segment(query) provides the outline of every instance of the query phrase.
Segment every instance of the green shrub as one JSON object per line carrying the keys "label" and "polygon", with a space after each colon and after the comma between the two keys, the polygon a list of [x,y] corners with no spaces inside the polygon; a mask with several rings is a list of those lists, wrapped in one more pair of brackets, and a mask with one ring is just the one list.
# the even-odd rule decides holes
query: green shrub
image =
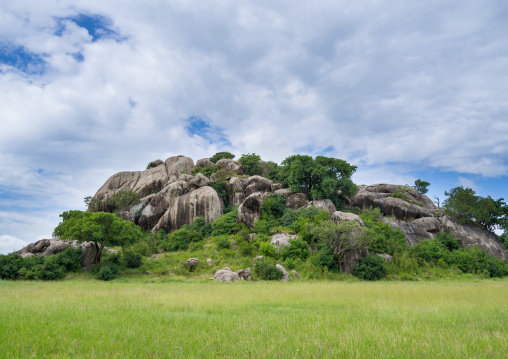
{"label": "green shrub", "polygon": [[244,242],[240,244],[239,249],[241,254],[246,256],[250,256],[255,253],[256,249],[256,248],[254,245],[247,242]]}
{"label": "green shrub", "polygon": [[306,242],[298,238],[294,239],[289,239],[290,245],[284,247],[281,253],[281,257],[286,260],[289,259],[293,259],[300,258],[303,262],[307,259],[309,255],[308,246]]}
{"label": "green shrub", "polygon": [[365,225],[369,230],[373,238],[372,242],[368,247],[369,251],[376,253],[386,253],[392,255],[397,252],[403,252],[408,246],[405,235],[403,233],[400,228],[394,229],[387,223],[376,221],[371,217],[369,216],[362,215],[362,219]]}
{"label": "green shrub", "polygon": [[201,173],[208,178],[214,173],[217,172],[218,168],[217,166],[213,165],[214,166],[210,166],[203,168],[199,167],[195,167],[193,173],[194,177],[197,173]]}
{"label": "green shrub", "polygon": [[185,229],[180,229],[171,233],[165,243],[166,250],[171,251],[176,251],[189,249],[188,248],[190,242],[190,238],[189,231]]}
{"label": "green shrub", "polygon": [[260,214],[260,219],[265,220],[276,220],[282,217],[286,210],[285,206],[286,200],[284,195],[271,194],[267,199],[263,202]]}
{"label": "green shrub", "polygon": [[297,212],[289,208],[285,208],[284,212],[279,221],[279,225],[286,227],[290,227],[299,217]]}
{"label": "green shrub", "polygon": [[250,154],[243,154],[241,158],[240,158],[238,162],[245,168],[245,173],[250,176],[258,175],[261,173],[260,160],[261,160],[260,156],[259,156],[254,153]]}
{"label": "green shrub", "polygon": [[373,208],[371,205],[368,209],[366,208],[362,210],[362,214],[367,217],[374,221],[381,221],[383,217],[383,214],[379,208]]}
{"label": "green shrub", "polygon": [[266,257],[278,258],[279,256],[274,247],[269,244],[271,243],[267,242],[265,242],[261,244],[259,248],[260,253]]}
{"label": "green shrub", "polygon": [[189,246],[189,250],[193,252],[200,250],[202,250],[204,247],[204,243],[202,242],[191,242]]}
{"label": "green shrub", "polygon": [[104,267],[105,266],[111,265],[116,266],[120,265],[121,261],[121,255],[119,252],[115,253],[110,253],[107,251],[103,251],[101,255],[101,263]]}
{"label": "green shrub", "polygon": [[312,262],[315,266],[325,270],[325,269],[331,272],[339,272],[340,268],[335,259],[332,251],[326,246],[319,246],[317,252],[312,258]]}
{"label": "green shrub", "polygon": [[386,261],[379,256],[372,254],[368,255],[368,256],[360,258],[354,270],[354,275],[361,279],[372,281],[379,280],[385,277],[387,271],[386,266]]}
{"label": "green shrub", "polygon": [[274,223],[268,220],[264,219],[261,219],[254,223],[253,230],[254,232],[259,233],[269,234],[272,229],[274,225]]}
{"label": "green shrub", "polygon": [[217,250],[225,249],[229,249],[233,246],[232,245],[229,239],[225,236],[220,236],[217,242]]}
{"label": "green shrub", "polygon": [[82,253],[81,247],[77,248],[70,247],[65,250],[61,252],[54,255],[53,258],[56,264],[63,267],[64,271],[69,272],[76,272],[82,268],[81,261],[80,257]]}
{"label": "green shrub", "polygon": [[264,280],[279,280],[282,278],[283,274],[282,272],[278,270],[274,264],[269,262],[269,261],[264,260],[257,263],[256,264],[254,268],[254,272],[257,278]]}
{"label": "green shrub", "polygon": [[114,279],[116,275],[116,268],[112,266],[102,266],[99,270],[96,278],[104,281],[108,281]]}
{"label": "green shrub", "polygon": [[228,213],[222,215],[215,220],[212,224],[212,236],[226,235],[234,234],[233,233],[236,227],[236,223],[238,215],[237,209],[236,209]]}
{"label": "green shrub", "polygon": [[123,254],[124,261],[127,268],[137,268],[141,266],[142,264],[142,256],[129,250],[126,250]]}
{"label": "green shrub", "polygon": [[0,279],[17,279],[17,273],[20,269],[24,267],[24,260],[20,255],[16,253],[5,255],[0,255]]}
{"label": "green shrub", "polygon": [[212,162],[217,163],[219,160],[224,159],[234,159],[235,155],[231,153],[227,152],[219,152],[215,154],[210,158],[211,163]]}
{"label": "green shrub", "polygon": [[438,260],[447,256],[447,252],[445,248],[439,243],[434,239],[430,240],[423,240],[411,247],[409,251],[411,255],[417,259],[419,265],[423,265],[424,262],[429,263],[436,263]]}
{"label": "green shrub", "polygon": [[289,257],[285,259],[285,261],[284,265],[287,270],[291,270],[295,268],[295,262],[293,258],[289,258]]}
{"label": "green shrub", "polygon": [[444,232],[440,232],[435,238],[436,242],[440,244],[449,251],[451,251],[456,250],[460,248],[460,244],[458,239],[449,234]]}

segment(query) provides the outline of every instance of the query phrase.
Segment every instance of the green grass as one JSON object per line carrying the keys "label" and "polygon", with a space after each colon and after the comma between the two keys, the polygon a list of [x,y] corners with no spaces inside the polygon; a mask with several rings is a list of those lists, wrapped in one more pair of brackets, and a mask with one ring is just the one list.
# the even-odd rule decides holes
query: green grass
{"label": "green grass", "polygon": [[0,358],[85,357],[94,358],[161,358],[165,357],[206,358],[319,358],[504,358],[508,352],[508,280],[481,280],[460,281],[351,283],[326,281],[281,283],[257,282],[222,283],[185,280],[164,282],[138,278],[131,282],[116,281],[104,282],[79,278],[68,281],[54,282],[14,282],[0,281]]}

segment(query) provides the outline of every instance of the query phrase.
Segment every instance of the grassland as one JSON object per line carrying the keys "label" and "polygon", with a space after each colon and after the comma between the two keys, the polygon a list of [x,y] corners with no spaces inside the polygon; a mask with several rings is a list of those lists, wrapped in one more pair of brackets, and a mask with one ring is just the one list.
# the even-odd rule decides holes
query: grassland
{"label": "grassland", "polygon": [[95,358],[160,358],[164,357],[213,358],[308,358],[506,358],[508,351],[508,280],[443,281],[425,282],[333,282],[329,281],[284,283],[260,282],[221,283],[185,280],[156,283],[142,280],[127,282],[104,282],[82,279],[58,282],[0,282],[0,358],[86,357]]}

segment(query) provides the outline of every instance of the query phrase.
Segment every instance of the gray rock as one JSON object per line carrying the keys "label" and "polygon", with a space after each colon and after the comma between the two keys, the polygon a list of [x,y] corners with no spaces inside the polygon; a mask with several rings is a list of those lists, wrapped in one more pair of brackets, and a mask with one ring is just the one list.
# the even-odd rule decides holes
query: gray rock
{"label": "gray rock", "polygon": [[199,260],[196,258],[190,258],[183,264],[188,267],[189,267],[189,271],[193,273],[196,267],[199,263]]}
{"label": "gray rock", "polygon": [[196,167],[199,167],[204,168],[209,167],[215,165],[215,163],[209,160],[211,159],[208,158],[202,158],[204,159],[199,159],[196,163]]}
{"label": "gray rock", "polygon": [[164,164],[164,162],[162,160],[158,159],[157,160],[149,162],[149,165],[148,163],[147,168],[151,168],[159,166]]}
{"label": "gray rock", "polygon": [[343,263],[340,264],[340,268],[342,272],[348,274],[352,274],[354,269],[354,268],[358,262],[359,258],[367,256],[369,253],[367,249],[354,249],[356,250],[351,250],[345,253]]}
{"label": "gray rock", "polygon": [[266,192],[270,193],[272,190],[273,181],[270,180],[264,177],[256,175],[257,176],[253,176],[249,177],[247,181],[247,185],[245,189],[245,193],[246,197],[247,197],[254,193],[259,192]]}
{"label": "gray rock", "polygon": [[143,228],[150,228],[153,233],[160,229],[164,229],[168,233],[172,228],[170,218],[170,210],[181,196],[189,192],[190,188],[187,182],[183,181],[176,181],[165,186],[149,203],[145,209],[143,209],[143,214],[139,221],[140,226]]}
{"label": "gray rock", "polygon": [[289,241],[291,239],[296,239],[298,235],[290,235],[287,233],[279,233],[274,235],[273,235],[270,242],[270,245],[276,248],[276,252],[280,252],[284,247],[291,245]]}
{"label": "gray rock", "polygon": [[309,202],[307,199],[307,196],[303,193],[298,193],[290,195],[287,199],[286,204],[285,206],[294,210],[296,210],[302,207],[306,207]]}
{"label": "gray rock", "polygon": [[207,259],[207,263],[209,266],[213,266],[213,262],[212,259],[208,258],[210,259]]}
{"label": "gray rock", "polygon": [[214,276],[214,280],[217,281],[224,281],[222,282],[229,281],[236,281],[240,280],[240,279],[237,273],[231,270],[231,269],[227,267],[225,268],[217,271]]}
{"label": "gray rock", "polygon": [[297,271],[295,270],[291,270],[291,271],[294,276],[295,277],[299,279],[300,279],[300,278]]}
{"label": "gray rock", "polygon": [[278,190],[281,190],[282,188],[282,184],[278,183],[274,183],[273,185],[272,183],[272,187],[271,191],[274,192]]}
{"label": "gray rock", "polygon": [[387,264],[388,263],[392,262],[393,258],[392,256],[388,254],[384,254],[378,253],[377,255],[382,258],[386,260]]}
{"label": "gray rock", "polygon": [[309,208],[313,206],[320,210],[328,211],[331,215],[332,214],[337,211],[335,206],[331,200],[327,199],[322,199],[324,200],[316,200],[312,201],[307,204],[306,208]]}
{"label": "gray rock", "polygon": [[339,211],[335,211],[332,215],[331,219],[337,224],[338,222],[345,221],[356,221],[360,226],[361,227],[365,227],[365,226],[362,219],[357,215],[353,213],[343,212]]}
{"label": "gray rock", "polygon": [[181,172],[193,173],[194,167],[194,163],[192,159],[188,157],[183,156],[179,155],[181,156],[176,156],[168,158],[165,162],[165,166],[167,171],[168,176],[176,176],[177,178],[183,173]]}
{"label": "gray rock", "polygon": [[283,195],[285,199],[287,199],[292,195],[292,191],[288,188],[284,189],[278,189],[274,191],[274,194],[279,195]]}
{"label": "gray rock", "polygon": [[244,171],[241,165],[236,161],[232,159],[220,159],[216,164],[218,168],[218,169],[223,170],[230,172],[234,172],[240,175],[244,173]]}
{"label": "gray rock", "polygon": [[210,181],[207,177],[200,173],[198,173],[188,183],[190,187],[192,187],[196,188],[205,186],[209,185]]}
{"label": "gray rock", "polygon": [[246,199],[245,190],[248,182],[246,178],[235,177],[231,177],[226,185],[226,189],[230,205],[238,206]]}
{"label": "gray rock", "polygon": [[184,180],[182,181],[188,182],[192,181],[194,178],[195,177],[189,174],[182,173],[179,177],[178,180],[180,181]]}
{"label": "gray rock", "polygon": [[247,227],[252,228],[255,222],[259,220],[261,208],[264,201],[269,195],[269,193],[261,192],[256,192],[247,197],[243,203],[238,207],[238,216],[237,223],[244,223]]}
{"label": "gray rock", "polygon": [[260,261],[264,259],[264,256],[260,255],[259,255],[255,257],[254,260],[255,262]]}
{"label": "gray rock", "polygon": [[288,273],[285,268],[281,265],[280,264],[276,264],[276,268],[283,273],[282,280],[286,282],[290,279],[290,277]]}

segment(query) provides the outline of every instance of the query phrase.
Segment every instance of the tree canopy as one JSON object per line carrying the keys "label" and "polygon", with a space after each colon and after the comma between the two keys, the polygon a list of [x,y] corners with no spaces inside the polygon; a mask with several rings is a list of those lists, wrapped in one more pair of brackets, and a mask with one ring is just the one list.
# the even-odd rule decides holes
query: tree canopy
{"label": "tree canopy", "polygon": [[234,154],[227,152],[218,152],[210,158],[210,161],[216,163],[220,160],[223,159],[232,159],[236,156]]}
{"label": "tree canopy", "polygon": [[343,199],[352,197],[356,192],[357,188],[352,181],[351,178],[357,167],[349,164],[343,160],[321,156],[317,156],[315,159],[310,156],[304,155],[294,155],[286,158],[281,164],[280,176],[286,186],[287,186],[295,193],[300,192],[304,192],[308,194],[309,199],[331,199],[337,207],[341,208],[343,205]]}
{"label": "tree canopy", "polygon": [[416,179],[413,188],[414,188],[421,194],[426,194],[428,191],[428,186],[430,186],[430,183],[426,181],[420,179]]}
{"label": "tree canopy", "polygon": [[101,253],[105,245],[124,245],[136,242],[142,237],[142,233],[141,228],[137,226],[132,222],[128,222],[111,213],[101,212],[67,211],[60,215],[62,222],[54,229],[53,236],[58,237],[63,240],[75,240],[79,242],[86,242],[91,241],[96,245],[97,253],[94,263],[100,263]]}
{"label": "tree canopy", "polygon": [[501,228],[505,230],[508,228],[508,207],[502,198],[495,200],[489,196],[485,197],[478,196],[473,189],[460,186],[452,189],[444,194],[450,196],[444,201],[443,206],[445,213],[456,218],[460,224],[470,223],[474,223],[482,226],[491,232],[496,228]]}

